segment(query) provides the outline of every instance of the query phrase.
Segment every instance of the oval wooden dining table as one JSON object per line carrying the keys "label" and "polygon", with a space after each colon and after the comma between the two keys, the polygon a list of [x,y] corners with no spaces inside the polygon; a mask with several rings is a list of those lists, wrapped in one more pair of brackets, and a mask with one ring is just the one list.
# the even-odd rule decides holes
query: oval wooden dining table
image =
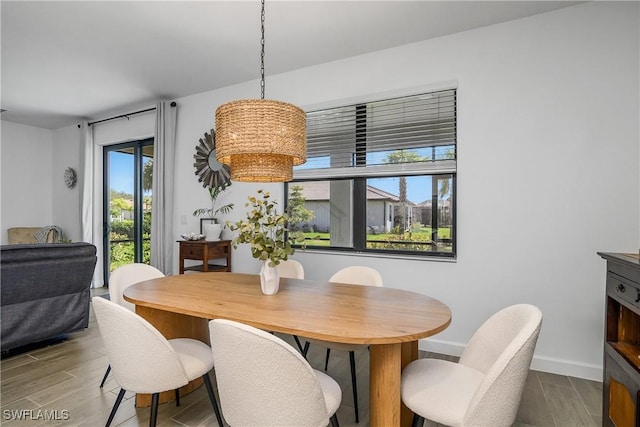
{"label": "oval wooden dining table", "polygon": [[[281,278],[279,293],[269,296],[261,294],[259,276],[239,273],[215,272],[170,276],[144,281],[128,287],[124,292],[124,299],[136,305],[136,312],[150,322],[167,338],[190,337],[209,343],[208,319],[222,318],[237,321],[265,330],[334,342],[370,345],[370,400],[369,417],[371,427],[408,426],[411,421],[411,412],[401,404],[400,391],[401,369],[418,356],[418,340],[438,333],[447,328],[451,321],[451,310],[440,301],[421,294],[398,289]],[[148,405],[148,396],[139,395],[136,402],[138,406]],[[160,401],[172,400],[174,392],[165,392]],[[192,384],[181,389],[181,393],[188,392],[198,385]]]}

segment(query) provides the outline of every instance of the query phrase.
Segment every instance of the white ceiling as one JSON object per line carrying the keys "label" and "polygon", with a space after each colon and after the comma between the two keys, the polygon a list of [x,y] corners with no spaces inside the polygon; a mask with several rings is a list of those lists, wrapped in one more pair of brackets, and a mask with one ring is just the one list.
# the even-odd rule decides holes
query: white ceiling
{"label": "white ceiling", "polygon": [[[74,124],[83,119],[98,119],[150,105],[161,99],[169,100],[259,78],[260,1],[125,1],[1,1],[0,5],[1,23],[1,98],[2,119],[44,128],[54,129]],[[552,1],[283,1],[268,0],[266,4],[266,75],[275,74],[330,61],[533,15],[572,5],[580,2]]]}

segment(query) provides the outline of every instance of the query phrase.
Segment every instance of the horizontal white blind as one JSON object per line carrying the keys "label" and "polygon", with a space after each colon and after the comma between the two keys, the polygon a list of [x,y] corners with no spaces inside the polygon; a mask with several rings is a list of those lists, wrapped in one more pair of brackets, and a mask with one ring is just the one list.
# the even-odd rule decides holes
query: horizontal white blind
{"label": "horizontal white blind", "polygon": [[424,169],[437,170],[436,164],[442,161],[448,171],[455,167],[456,121],[456,89],[440,91],[309,112],[307,114],[307,163],[295,168],[295,178],[310,176],[311,170],[324,169],[323,175],[340,171],[340,175],[367,175],[375,170],[379,171],[382,164],[387,169],[407,170],[407,164],[430,164]]}

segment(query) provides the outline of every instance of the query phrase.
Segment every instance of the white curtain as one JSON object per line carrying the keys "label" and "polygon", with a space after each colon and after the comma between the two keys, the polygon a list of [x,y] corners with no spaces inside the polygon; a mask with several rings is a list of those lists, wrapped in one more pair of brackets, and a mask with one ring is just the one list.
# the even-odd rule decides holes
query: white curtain
{"label": "white curtain", "polygon": [[173,248],[175,244],[175,239],[173,235],[174,167],[175,139],[176,127],[177,107],[175,103],[161,102],[156,105],[156,124],[154,146],[152,197],[151,248],[151,265],[157,268],[166,275],[173,275]]}
{"label": "white curtain", "polygon": [[[96,245],[94,230],[94,169],[94,145],[93,130],[86,120],[81,123],[82,137],[81,155],[82,161],[80,174],[81,178],[80,182],[81,186],[81,212],[80,212],[82,235],[82,241]],[[99,281],[97,279],[101,273],[102,269],[101,267],[102,263],[98,262],[94,271],[94,275],[91,286],[94,287]]]}

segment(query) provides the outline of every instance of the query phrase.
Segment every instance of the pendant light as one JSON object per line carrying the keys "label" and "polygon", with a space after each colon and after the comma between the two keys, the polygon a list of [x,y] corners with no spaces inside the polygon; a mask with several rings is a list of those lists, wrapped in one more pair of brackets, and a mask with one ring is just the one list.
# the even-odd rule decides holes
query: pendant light
{"label": "pendant light", "polygon": [[280,182],[291,181],[293,177],[292,167],[306,162],[306,116],[304,111],[295,105],[279,101],[264,99],[265,91],[264,63],[265,49],[264,33],[265,13],[265,0],[261,1],[261,98],[232,101],[218,107],[215,113],[216,135],[216,157],[219,162],[229,165],[231,170],[230,175],[231,180],[249,182]]}

